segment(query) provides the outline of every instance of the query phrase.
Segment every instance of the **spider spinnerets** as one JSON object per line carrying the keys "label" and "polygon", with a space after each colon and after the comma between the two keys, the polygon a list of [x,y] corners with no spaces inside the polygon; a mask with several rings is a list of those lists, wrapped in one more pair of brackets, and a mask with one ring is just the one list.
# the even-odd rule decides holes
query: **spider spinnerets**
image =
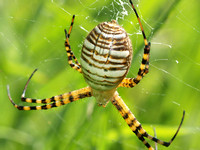
{"label": "spider spinnerets", "polygon": [[11,102],[17,109],[22,110],[35,110],[48,109],[66,104],[87,97],[95,96],[96,100],[99,105],[105,107],[110,100],[120,113],[130,128],[149,150],[153,150],[153,147],[144,139],[145,137],[155,142],[165,146],[169,146],[172,142],[178,133],[184,119],[185,111],[183,111],[183,115],[177,131],[169,142],[162,141],[150,135],[146,132],[133,114],[123,101],[119,95],[116,89],[119,87],[133,87],[138,84],[143,77],[148,73],[149,63],[150,46],[150,42],[148,43],[139,17],[135,8],[131,0],[129,1],[134,11],[139,22],[140,27],[144,38],[144,44],[145,44],[143,56],[141,64],[136,78],[125,78],[129,70],[132,59],[132,46],[131,41],[125,30],[114,20],[110,22],[105,22],[101,23],[94,28],[89,34],[86,38],[83,45],[81,53],[81,63],[79,63],[77,59],[73,53],[70,46],[69,39],[72,28],[74,21],[75,15],[73,16],[69,32],[65,31],[66,38],[65,45],[66,50],[68,57],[68,62],[71,67],[76,70],[83,74],[84,77],[89,86],[81,89],[60,95],[54,96],[50,98],[40,99],[26,98],[25,93],[29,82],[33,75],[37,70],[36,68],[29,78],[22,93],[21,100],[25,102],[34,103],[43,103],[43,106],[24,106],[18,105],[11,99],[10,93],[9,86],[7,86],[8,96]]}

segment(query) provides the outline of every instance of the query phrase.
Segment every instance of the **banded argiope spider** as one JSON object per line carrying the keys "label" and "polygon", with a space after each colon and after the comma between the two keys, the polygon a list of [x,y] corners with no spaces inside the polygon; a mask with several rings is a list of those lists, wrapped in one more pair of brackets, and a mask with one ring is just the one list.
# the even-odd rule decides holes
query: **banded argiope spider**
{"label": "banded argiope spider", "polygon": [[83,98],[88,97],[94,96],[96,99],[98,104],[105,107],[110,100],[115,107],[116,107],[130,128],[149,150],[153,150],[153,148],[145,139],[145,137],[155,142],[165,146],[169,146],[172,142],[178,133],[182,124],[184,117],[185,111],[183,111],[183,115],[179,126],[176,132],[172,138],[169,142],[165,142],[154,137],[150,135],[146,132],[133,114],[123,101],[119,95],[116,89],[119,87],[133,87],[138,84],[143,77],[148,73],[149,65],[150,43],[147,42],[146,36],[141,23],[140,19],[134,6],[131,0],[129,1],[134,11],[139,22],[140,27],[142,31],[145,46],[142,61],[136,78],[125,78],[129,70],[132,59],[132,45],[130,40],[126,32],[122,27],[118,25],[116,21],[106,22],[101,23],[94,28],[89,34],[86,38],[83,45],[81,55],[81,65],[77,60],[72,51],[70,46],[69,39],[72,28],[74,21],[75,16],[73,16],[69,32],[65,31],[66,38],[65,45],[66,50],[68,57],[68,62],[71,67],[81,73],[82,73],[85,79],[89,86],[81,89],[60,95],[54,96],[50,98],[40,99],[26,98],[25,93],[29,82],[32,77],[37,69],[32,73],[27,82],[23,91],[21,98],[22,101],[32,103],[41,103],[44,105],[38,106],[25,106],[17,105],[12,99],[10,95],[9,86],[7,86],[8,94],[9,98],[11,102],[17,109],[22,110],[34,110],[49,109],[54,107],[58,107]]}

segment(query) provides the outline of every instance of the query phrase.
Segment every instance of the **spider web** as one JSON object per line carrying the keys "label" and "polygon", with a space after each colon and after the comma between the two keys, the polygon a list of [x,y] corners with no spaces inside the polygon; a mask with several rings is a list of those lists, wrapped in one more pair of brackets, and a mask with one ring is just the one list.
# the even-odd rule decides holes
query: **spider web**
{"label": "spider web", "polygon": [[[141,31],[134,13],[131,8],[129,2],[124,0],[97,0],[93,1],[89,0],[82,0],[68,1],[58,0],[31,2],[31,5],[37,4],[35,8],[28,5],[28,2],[24,1],[30,9],[30,14],[24,15],[18,13],[21,7],[21,1],[14,0],[15,9],[8,14],[4,13],[0,18],[2,20],[7,19],[9,26],[5,23],[1,23],[0,37],[2,42],[2,46],[0,52],[7,57],[1,59],[1,66],[0,71],[5,71],[8,75],[2,74],[2,90],[5,81],[9,80],[11,73],[15,75],[9,83],[12,88],[11,93],[15,93],[16,84],[23,89],[23,85],[34,68],[40,68],[34,77],[28,88],[27,95],[31,97],[38,98],[48,97],[81,88],[86,85],[80,74],[67,66],[66,54],[62,52],[64,39],[63,28],[69,28],[72,15],[76,15],[75,22],[70,39],[71,45],[76,56],[80,59],[80,53],[83,41],[89,32],[99,23],[105,21],[116,20],[119,24],[125,28],[132,41],[134,51],[134,55],[132,65],[128,77],[135,77],[142,59],[144,44]],[[192,113],[192,107],[198,107],[200,103],[187,105],[187,98],[192,97],[191,103],[195,103],[198,96],[200,96],[200,88],[197,76],[190,76],[191,71],[198,75],[200,66],[200,62],[191,50],[187,53],[179,49],[183,44],[180,40],[188,41],[185,39],[172,38],[172,32],[178,35],[183,33],[174,25],[183,26],[196,37],[199,37],[200,27],[197,23],[191,21],[186,12],[188,0],[176,1],[170,0],[163,3],[153,2],[150,3],[146,0],[136,0],[134,4],[138,12],[148,38],[151,43],[150,73],[142,80],[140,84],[132,89],[125,89],[119,88],[119,93],[131,110],[149,133],[153,135],[153,127],[155,127],[158,137],[166,137],[167,141],[171,138],[177,127],[181,116],[180,112],[184,109],[188,110],[187,118],[191,118],[186,123],[190,128],[183,127],[185,136],[189,131],[194,136],[194,140],[199,138],[200,124],[195,118],[200,115],[197,110]],[[26,119],[17,119],[6,128],[0,128],[0,131],[4,130],[5,134],[1,134],[1,138],[12,141],[33,149],[52,149],[56,147],[60,149],[141,149],[145,147],[130,130],[115,108],[110,104],[105,108],[99,108],[96,104],[94,98],[88,98],[63,107],[46,111],[32,112],[21,112],[17,115],[23,116]],[[172,145],[170,149],[183,149],[182,145],[183,141],[176,139],[177,143]],[[9,132],[17,132],[22,139],[16,136],[5,136]],[[193,144],[190,140],[190,147],[186,146],[186,149],[194,149],[198,146]],[[30,25],[32,30],[28,33],[34,36],[27,36],[26,33],[22,28],[30,29]],[[174,124],[174,129],[169,136],[165,131],[171,129]],[[181,90],[191,94],[187,96],[181,95]],[[17,94],[12,96],[15,98],[20,97],[20,89]],[[4,68],[19,68],[8,71]],[[192,44],[188,42],[188,50]],[[7,60],[15,60],[13,64]],[[193,82],[191,78],[195,78],[197,82]],[[0,7],[5,5],[0,1]],[[194,45],[198,43],[194,39]],[[188,73],[188,79],[184,76]],[[159,145],[157,149],[163,149]],[[9,30],[15,28],[14,32]],[[35,13],[36,9],[40,14]],[[176,21],[175,25],[170,24]],[[21,73],[24,69],[26,73]],[[155,143],[150,143],[153,147]],[[43,134],[48,140],[44,139]],[[18,120],[22,121],[21,125]],[[15,109],[12,113],[16,113]],[[196,50],[200,48],[197,46]],[[59,19],[55,16],[58,15]]]}

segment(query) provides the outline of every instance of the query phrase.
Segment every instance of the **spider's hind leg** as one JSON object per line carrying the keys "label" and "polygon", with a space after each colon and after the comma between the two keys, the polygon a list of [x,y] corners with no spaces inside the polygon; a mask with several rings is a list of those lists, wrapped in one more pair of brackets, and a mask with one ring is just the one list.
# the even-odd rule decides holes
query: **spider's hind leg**
{"label": "spider's hind leg", "polygon": [[141,80],[149,71],[149,63],[150,47],[150,43],[149,41],[148,45],[145,45],[144,52],[142,59],[142,60],[137,76],[134,78],[124,78],[121,83],[120,83],[118,87],[126,87],[131,88],[138,84]]}
{"label": "spider's hind leg", "polygon": [[137,12],[132,2],[132,0],[129,0],[129,1],[131,4],[137,18],[141,29],[144,41],[145,47],[144,46],[144,51],[141,64],[136,78],[124,78],[122,82],[120,83],[119,88],[120,86],[123,87],[133,87],[138,84],[143,77],[149,72],[149,65],[150,51],[151,43],[147,41],[146,35],[145,34],[144,29],[142,25],[141,21]]}
{"label": "spider's hind leg", "polygon": [[[65,43],[65,46],[68,58],[68,62],[71,67],[76,70],[80,72],[81,73],[82,73],[81,68],[81,66],[74,54],[72,50],[71,49],[70,42],[69,44],[69,39],[72,29],[74,21],[75,15],[73,15],[71,24],[68,34],[65,28],[65,32],[66,39]],[[73,61],[74,59],[74,63]]]}

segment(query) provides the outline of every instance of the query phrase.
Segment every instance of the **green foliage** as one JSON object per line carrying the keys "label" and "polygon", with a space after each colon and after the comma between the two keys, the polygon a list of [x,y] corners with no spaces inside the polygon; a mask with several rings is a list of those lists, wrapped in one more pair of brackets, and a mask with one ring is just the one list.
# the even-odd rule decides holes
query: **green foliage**
{"label": "green foliage", "polygon": [[[59,149],[76,150],[88,149],[95,150],[116,150],[145,149],[144,146],[131,131],[115,108],[110,102],[106,108],[98,107],[94,98],[87,98],[61,107],[48,110],[38,111],[19,111],[12,106],[7,96],[6,85],[10,84],[11,94],[16,103],[23,104],[20,100],[21,93],[28,78],[35,68],[39,69],[32,79],[28,88],[26,96],[34,98],[45,98],[71,91],[84,87],[86,84],[81,74],[71,68],[67,63],[67,59],[64,44],[65,37],[64,30],[69,28],[72,15],[76,15],[75,22],[70,39],[70,43],[73,51],[79,60],[81,48],[84,39],[91,30],[100,22],[115,19],[122,25],[129,34],[133,44],[134,52],[133,62],[128,77],[135,77],[139,68],[142,57],[144,42],[135,15],[130,6],[127,0],[98,0],[94,1],[90,0],[39,0],[35,1],[21,0],[10,1],[0,1],[0,92],[1,98],[0,103],[1,107],[0,112],[0,149],[11,150]],[[198,142],[200,138],[200,104],[199,100],[200,94],[200,46],[199,42],[200,36],[200,15],[199,2],[196,0],[164,0],[162,1],[152,0],[133,1],[142,20],[142,22],[148,38],[152,43],[150,65],[150,72],[134,89],[120,88],[118,90],[121,96],[143,126],[150,134],[154,135],[153,128],[155,127],[158,138],[168,141],[173,136],[180,121],[183,110],[186,110],[185,120],[179,134],[170,147],[166,148],[162,146],[158,145],[158,150],[164,149],[173,150],[195,150],[200,149]],[[150,145],[154,146],[153,141]]]}

